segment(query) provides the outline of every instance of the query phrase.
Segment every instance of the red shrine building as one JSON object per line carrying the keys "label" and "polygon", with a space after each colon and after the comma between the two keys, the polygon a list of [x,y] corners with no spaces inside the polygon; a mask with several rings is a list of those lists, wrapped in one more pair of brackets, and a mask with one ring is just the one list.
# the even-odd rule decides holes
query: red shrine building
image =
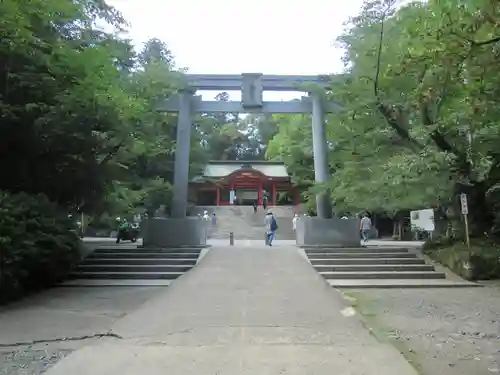
{"label": "red shrine building", "polygon": [[266,199],[269,206],[284,205],[300,205],[300,190],[293,185],[284,163],[271,161],[209,161],[205,167],[202,175],[195,178],[189,183],[189,201],[197,205],[206,206],[213,205],[217,206],[232,205],[252,205],[256,200],[260,206]]}

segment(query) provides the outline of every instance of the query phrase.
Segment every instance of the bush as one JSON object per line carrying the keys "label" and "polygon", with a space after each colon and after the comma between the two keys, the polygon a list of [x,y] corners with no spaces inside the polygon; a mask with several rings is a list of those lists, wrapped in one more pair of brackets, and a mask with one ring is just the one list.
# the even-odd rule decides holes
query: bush
{"label": "bush", "polygon": [[481,240],[477,239],[472,239],[470,250],[463,240],[450,239],[442,237],[431,241],[427,241],[424,247],[424,253],[434,260],[442,264],[455,273],[469,280],[483,280],[500,279],[500,245],[493,241],[486,239]]}
{"label": "bush", "polygon": [[62,280],[79,260],[81,242],[77,235],[72,230],[72,223],[65,212],[61,212],[60,208],[51,202],[43,195],[32,196],[23,193],[12,195],[0,191],[0,302],[19,298],[28,293],[51,285]]}

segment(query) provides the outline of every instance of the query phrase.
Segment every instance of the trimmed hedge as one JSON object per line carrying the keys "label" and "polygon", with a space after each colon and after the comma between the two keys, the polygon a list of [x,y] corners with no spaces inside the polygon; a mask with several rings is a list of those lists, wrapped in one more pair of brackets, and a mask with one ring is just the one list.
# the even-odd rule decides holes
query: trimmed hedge
{"label": "trimmed hedge", "polygon": [[57,282],[62,280],[79,260],[81,241],[73,230],[72,224],[66,213],[61,211],[60,207],[51,202],[43,195],[30,195],[22,193],[13,195],[0,191],[0,303],[19,298],[29,293],[52,285]]}
{"label": "trimmed hedge", "polygon": [[500,244],[487,240],[472,240],[470,250],[462,239],[460,242],[452,239],[439,238],[435,240],[426,242],[424,246],[424,253],[434,260],[449,268],[452,271],[462,277],[469,280],[483,280],[500,279]]}

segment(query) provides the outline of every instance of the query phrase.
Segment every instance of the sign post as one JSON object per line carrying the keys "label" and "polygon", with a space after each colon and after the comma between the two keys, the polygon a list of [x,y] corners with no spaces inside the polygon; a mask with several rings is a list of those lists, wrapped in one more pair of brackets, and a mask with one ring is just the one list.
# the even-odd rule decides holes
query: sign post
{"label": "sign post", "polygon": [[461,210],[464,217],[466,239],[467,247],[470,248],[469,228],[468,227],[468,208],[467,195],[463,192],[461,195],[460,193]]}

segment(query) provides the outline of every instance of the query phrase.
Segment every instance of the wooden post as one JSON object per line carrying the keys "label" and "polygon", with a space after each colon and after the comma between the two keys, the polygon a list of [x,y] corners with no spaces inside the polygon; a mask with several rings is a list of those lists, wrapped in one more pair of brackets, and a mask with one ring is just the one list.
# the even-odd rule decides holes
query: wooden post
{"label": "wooden post", "polygon": [[466,243],[468,248],[470,249],[470,241],[469,232],[468,219],[468,215],[466,214],[464,214],[465,231],[466,237]]}
{"label": "wooden post", "polygon": [[467,196],[465,193],[461,193],[463,194],[460,194],[461,208],[462,213],[464,217],[465,230],[466,242],[468,248],[470,249],[470,239],[469,235],[468,216],[468,207]]}
{"label": "wooden post", "polygon": [[219,206],[220,204],[220,188],[217,184],[216,189],[216,206]]}

